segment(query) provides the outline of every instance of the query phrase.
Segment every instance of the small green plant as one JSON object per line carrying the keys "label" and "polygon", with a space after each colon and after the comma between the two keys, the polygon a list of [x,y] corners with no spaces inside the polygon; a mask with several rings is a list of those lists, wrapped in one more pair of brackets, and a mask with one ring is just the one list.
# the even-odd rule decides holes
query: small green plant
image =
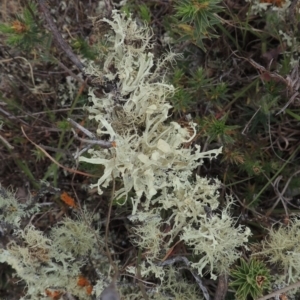
{"label": "small green plant", "polygon": [[236,297],[240,300],[247,300],[249,295],[252,299],[256,299],[258,297],[262,295],[263,291],[269,287],[270,283],[270,274],[268,269],[265,264],[260,261],[253,259],[251,259],[249,263],[244,260],[242,258],[240,261],[241,265],[231,272],[231,277],[232,275],[233,280],[230,285],[236,289]]}
{"label": "small green plant", "polygon": [[223,105],[220,102],[228,99],[228,89],[225,83],[215,83],[212,79],[207,76],[205,69],[201,67],[197,68],[194,72],[191,72],[184,67],[185,66],[180,66],[174,70],[173,78],[172,79],[172,83],[176,88],[175,95],[170,99],[174,107],[174,111],[178,112],[182,111],[184,112],[192,110],[196,107],[195,106],[200,104],[213,106],[211,105],[215,104],[219,106]]}
{"label": "small green plant", "polygon": [[147,24],[150,24],[151,20],[151,13],[149,9],[146,4],[143,4],[138,7],[139,8],[139,12],[142,19],[143,20],[147,22]]}
{"label": "small green plant", "polygon": [[228,115],[226,115],[221,118],[217,119],[215,116],[211,115],[210,117],[204,118],[202,122],[200,122],[202,126],[202,130],[204,131],[204,135],[209,137],[209,141],[219,140],[220,142],[221,140],[224,145],[234,143],[235,131],[240,127],[236,125],[227,125],[226,123]]}
{"label": "small green plant", "polygon": [[176,12],[175,16],[178,22],[173,29],[177,33],[181,36],[180,40],[185,41],[189,40],[190,41],[200,48],[205,51],[203,40],[208,38],[217,37],[217,35],[213,33],[214,29],[213,30],[214,26],[220,22],[216,14],[221,11],[221,7],[219,6],[220,0],[197,0],[193,1],[187,0],[177,0],[175,3],[175,8]]}
{"label": "small green plant", "polygon": [[7,35],[6,41],[9,45],[18,47],[22,50],[29,52],[35,45],[40,44],[43,39],[39,28],[41,28],[37,22],[37,17],[36,19],[37,11],[37,6],[33,3],[29,3],[28,7],[24,9],[23,14],[16,16],[15,20],[13,20],[11,24],[0,24],[0,32]]}
{"label": "small green plant", "polygon": [[73,43],[73,48],[75,49],[86,58],[89,59],[94,60],[96,57],[96,51],[83,39],[79,37]]}

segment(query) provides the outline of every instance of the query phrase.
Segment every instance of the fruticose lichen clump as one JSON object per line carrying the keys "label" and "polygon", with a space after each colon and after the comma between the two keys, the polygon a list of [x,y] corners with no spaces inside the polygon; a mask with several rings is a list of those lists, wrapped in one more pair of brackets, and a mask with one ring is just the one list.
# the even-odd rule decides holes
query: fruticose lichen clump
{"label": "fruticose lichen clump", "polygon": [[278,266],[282,273],[276,275],[280,275],[280,278],[276,281],[281,282],[294,283],[300,279],[300,263],[299,259],[300,253],[299,234],[300,226],[300,220],[296,218],[290,220],[290,225],[286,226],[281,225],[278,229],[272,228],[270,230],[268,239],[262,242],[263,250],[256,254],[260,255],[264,255],[270,263]]}
{"label": "fruticose lichen clump", "polygon": [[[48,236],[30,224],[23,229],[18,229],[15,226],[14,239],[7,244],[6,249],[0,249],[0,263],[7,263],[13,268],[18,277],[26,283],[26,293],[23,299],[48,299],[47,294],[53,288],[60,291],[61,295],[65,294],[67,291],[75,295],[80,299],[86,299],[87,295],[86,290],[82,289],[77,283],[81,271],[81,267],[86,264],[87,255],[95,248],[95,236],[87,224],[83,223],[81,219],[75,220],[65,218],[61,223],[51,229],[49,236]],[[0,196],[0,206],[8,198]],[[8,197],[13,198],[12,193]]]}
{"label": "fruticose lichen clump", "polygon": [[[114,11],[111,20],[103,19],[113,30],[106,35],[106,51],[102,52],[103,44],[99,48],[99,59],[95,62],[90,62],[85,72],[97,81],[106,84],[107,90],[102,98],[93,88],[89,92],[91,105],[87,108],[91,118],[99,124],[97,132],[99,139],[109,138],[115,146],[109,149],[90,149],[88,155],[79,157],[81,161],[104,166],[103,174],[95,185],[100,195],[113,180],[117,182],[114,196],[118,204],[127,204],[128,218],[131,222],[129,228],[132,242],[142,253],[138,266],[131,264],[124,272],[138,274],[145,279],[155,276],[160,280],[155,288],[146,290],[149,299],[201,299],[202,292],[197,284],[186,278],[178,265],[157,264],[172,255],[172,248],[181,243],[190,254],[185,267],[191,268],[201,276],[208,272],[213,279],[218,274],[227,273],[230,266],[240,255],[238,249],[246,243],[250,234],[249,230],[236,225],[234,220],[230,215],[230,210],[233,200],[228,197],[226,206],[220,209],[218,198],[219,180],[194,175],[195,169],[202,165],[204,159],[213,159],[221,152],[221,148],[202,152],[200,146],[190,147],[191,142],[196,134],[196,125],[192,121],[186,128],[169,118],[171,106],[167,100],[174,92],[174,87],[166,82],[168,71],[168,65],[174,63],[175,54],[171,52],[157,60],[152,53],[151,32],[147,27],[138,24],[129,17]],[[37,229],[28,221],[25,226],[21,221],[39,211],[39,205],[22,204],[15,199],[14,194],[0,190],[0,210],[3,216],[2,223],[8,228],[8,224],[14,229],[14,236],[6,246],[0,250],[0,262],[11,265],[20,279],[24,280],[26,287],[26,299],[49,299],[59,289],[57,298],[68,294],[76,296],[80,299],[86,299],[92,291],[98,298],[103,290],[109,270],[109,261],[102,248],[107,241],[103,235],[103,231],[93,230],[91,214],[83,209],[75,220],[65,218],[51,228],[47,234]],[[81,271],[88,261],[92,261],[98,276],[93,284],[84,287],[78,283]],[[122,299],[141,299],[142,291],[132,285],[128,287],[120,285]]]}
{"label": "fruticose lichen clump", "polygon": [[[101,82],[107,82],[113,87],[102,97],[97,96],[92,88],[89,92],[91,104],[88,108],[90,118],[99,123],[97,131],[99,138],[108,138],[117,145],[110,149],[89,149],[89,157],[81,156],[80,161],[104,166],[104,173],[93,187],[98,187],[99,195],[114,180],[121,180],[122,184],[115,190],[115,198],[130,200],[132,210],[129,218],[134,225],[132,241],[146,252],[141,265],[141,272],[144,277],[153,273],[163,281],[168,270],[156,265],[157,260],[163,259],[168,251],[176,241],[181,240],[199,259],[191,265],[202,275],[208,271],[214,279],[216,274],[228,272],[230,266],[239,256],[238,248],[246,243],[251,231],[235,225],[235,221],[231,217],[229,211],[233,200],[228,200],[228,205],[210,217],[206,211],[207,206],[213,211],[219,209],[218,190],[220,184],[218,180],[211,180],[205,177],[194,176],[194,170],[202,164],[204,159],[213,159],[221,152],[221,148],[203,152],[199,146],[192,147],[188,146],[196,134],[196,125],[191,121],[187,129],[169,118],[171,106],[167,99],[173,95],[174,87],[166,82],[169,65],[174,62],[175,54],[171,52],[157,60],[152,53],[151,32],[147,27],[137,23],[129,17],[114,10],[112,20],[103,19],[113,29],[106,37],[106,54],[102,55],[103,65],[90,64],[85,71]],[[135,273],[135,267],[130,267],[127,271]]]}

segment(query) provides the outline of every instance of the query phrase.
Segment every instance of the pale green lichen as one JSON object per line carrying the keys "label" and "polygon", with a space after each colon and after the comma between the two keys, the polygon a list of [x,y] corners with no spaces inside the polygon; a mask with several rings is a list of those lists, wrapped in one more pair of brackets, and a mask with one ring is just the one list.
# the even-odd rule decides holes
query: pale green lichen
{"label": "pale green lichen", "polygon": [[268,10],[274,14],[276,13],[279,15],[283,15],[287,13],[289,8],[291,4],[291,1],[289,0],[281,1],[280,4],[276,5],[275,3],[265,1],[255,0],[246,0],[251,6],[250,5],[250,10],[249,10],[251,14],[257,14],[261,15],[265,13]]}
{"label": "pale green lichen", "polygon": [[53,240],[53,246],[60,251],[63,251],[63,249],[68,249],[68,252],[72,253],[74,257],[77,257],[87,255],[88,252],[91,251],[94,246],[94,241],[95,237],[89,226],[83,221],[73,220],[68,218],[64,218],[63,221],[51,230],[51,236]]}
{"label": "pale green lichen", "polygon": [[263,246],[263,250],[256,255],[265,255],[269,262],[277,265],[283,271],[283,275],[286,279],[287,283],[299,281],[300,277],[300,245],[299,238],[300,224],[300,220],[295,218],[291,222],[288,226],[281,225],[278,229],[272,228],[270,230],[268,239],[262,242]]}
{"label": "pale green lichen", "polygon": [[[220,181],[194,175],[194,170],[202,165],[204,159],[212,159],[221,153],[221,148],[202,152],[200,146],[189,147],[188,143],[196,136],[196,124],[190,122],[188,129],[168,120],[171,106],[166,100],[174,94],[174,87],[166,83],[167,64],[173,62],[175,56],[172,52],[157,60],[150,51],[153,47],[150,30],[144,26],[139,25],[129,17],[114,11],[111,20],[103,20],[114,29],[107,37],[108,54],[105,58],[100,52],[99,57],[105,59],[102,65],[91,62],[85,72],[100,82],[111,81],[115,87],[102,97],[97,97],[92,88],[89,92],[91,104],[88,108],[90,118],[98,122],[98,138],[108,138],[116,143],[116,147],[109,149],[91,149],[88,157],[81,156],[79,160],[104,166],[104,172],[95,185],[100,193],[114,180],[118,180],[115,197],[125,199],[124,204],[130,198],[131,211],[128,217],[132,221],[130,230],[132,242],[144,252],[138,269],[142,277],[146,279],[155,276],[158,282],[154,290],[146,289],[150,299],[201,299],[201,291],[196,283],[187,279],[180,271],[180,266],[171,267],[158,265],[157,261],[165,258],[176,242],[184,243],[189,253],[193,253],[193,263],[186,267],[194,267],[200,276],[208,272],[215,279],[215,274],[228,272],[230,266],[239,255],[238,248],[245,245],[250,232],[235,224],[229,213],[232,200],[228,200],[228,205],[222,209],[218,202]],[[88,258],[92,261],[99,276],[94,292],[98,297],[104,288],[104,278],[110,271],[108,260],[103,254],[104,237],[98,232],[91,229],[90,217],[81,210],[82,218],[74,220],[66,218],[52,228],[47,235],[43,233],[30,224],[25,229],[20,228],[20,219],[31,211],[29,206],[18,203],[11,194],[7,195],[0,194],[0,208],[4,213],[5,221],[17,226],[16,237],[5,249],[0,250],[0,262],[6,262],[14,268],[17,274],[27,284],[26,297],[33,299],[46,299],[45,289],[59,287],[80,299],[87,299],[85,290],[77,286],[77,279]],[[124,299],[141,299],[140,290],[131,291],[121,288],[121,294]],[[137,265],[132,265],[127,267],[127,272],[137,276]],[[208,215],[207,207],[213,212]]]}
{"label": "pale green lichen", "polygon": [[[212,275],[215,268],[219,273],[227,273],[232,263],[240,257],[240,253],[237,249],[243,242],[246,243],[248,239],[247,238],[250,233],[250,231],[247,227],[246,230],[240,225],[236,227],[234,225],[235,222],[225,208],[220,215],[212,215],[211,217],[205,216],[198,221],[199,227],[195,227],[190,224],[184,227],[181,238],[187,243],[185,244],[192,246],[194,254],[200,255],[203,257],[197,262],[193,262],[192,266],[198,270],[199,274],[203,274],[203,269],[207,266]],[[228,204],[228,209],[231,207]],[[216,268],[216,263],[218,267]]]}
{"label": "pale green lichen", "polygon": [[81,267],[86,264],[87,257],[88,253],[93,253],[92,257],[96,257],[100,255],[95,254],[95,233],[93,234],[90,228],[81,220],[72,220],[67,218],[52,228],[48,236],[38,230],[32,225],[28,225],[24,229],[20,229],[15,232],[15,238],[7,245],[6,249],[0,249],[0,262],[10,264],[15,271],[18,277],[26,282],[26,294],[24,299],[47,299],[45,292],[48,288],[60,289],[64,292],[69,292],[81,299],[86,299],[87,295],[86,290],[77,285],[78,276],[81,274]]}
{"label": "pale green lichen", "polygon": [[[198,285],[186,279],[184,275],[176,268],[172,267],[166,267],[166,278],[162,277],[163,284],[158,287],[154,287],[150,289],[147,294],[149,299],[154,300],[202,300],[203,298],[200,291]],[[122,296],[126,299],[135,300],[139,300],[144,298],[138,287],[134,288],[130,287],[122,286],[120,288],[121,297]]]}
{"label": "pale green lichen", "polygon": [[[111,20],[104,20],[113,28],[113,33],[107,36],[108,54],[102,67],[92,63],[87,67],[86,72],[97,78],[99,82],[113,81],[116,87],[102,97],[96,96],[92,88],[89,93],[91,104],[88,109],[91,118],[98,122],[98,138],[108,138],[116,143],[116,147],[109,149],[94,149],[89,151],[89,157],[81,156],[80,161],[104,166],[104,173],[92,187],[97,186],[100,194],[116,178],[124,184],[118,186],[114,197],[127,200],[130,192],[136,195],[129,197],[132,208],[130,219],[134,225],[132,239],[134,243],[145,251],[145,257],[140,266],[143,278],[153,274],[163,282],[168,271],[156,264],[156,259],[162,259],[178,237],[188,245],[195,255],[199,255],[199,262],[192,264],[201,275],[208,271],[215,279],[215,273],[227,273],[231,264],[241,255],[237,249],[246,243],[250,232],[235,224],[229,213],[230,201],[226,208],[211,218],[207,217],[205,207],[210,207],[213,211],[219,207],[218,195],[219,181],[197,176],[194,180],[193,171],[202,164],[204,159],[211,159],[221,153],[221,148],[203,152],[199,146],[192,148],[184,146],[196,135],[196,125],[190,121],[189,130],[174,122],[167,123],[171,106],[166,100],[174,94],[174,88],[165,81],[166,63],[174,60],[175,55],[170,53],[161,59],[156,59],[149,51],[154,47],[150,42],[151,32],[145,26],[136,24],[131,18],[114,11]],[[128,267],[128,272],[136,274],[136,267]]]}
{"label": "pale green lichen", "polygon": [[10,224],[14,226],[19,227],[20,225],[21,218],[27,215],[26,212],[26,208],[27,206],[18,202],[13,193],[7,190],[3,189],[0,184],[0,211],[2,220],[0,221]]}

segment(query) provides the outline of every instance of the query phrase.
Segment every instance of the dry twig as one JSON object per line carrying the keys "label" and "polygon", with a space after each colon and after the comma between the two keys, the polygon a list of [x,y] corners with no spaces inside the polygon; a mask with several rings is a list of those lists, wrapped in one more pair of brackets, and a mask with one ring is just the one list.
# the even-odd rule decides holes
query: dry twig
{"label": "dry twig", "polygon": [[192,274],[194,278],[198,284],[203,293],[204,296],[206,300],[210,300],[210,297],[206,287],[204,286],[202,281],[200,277],[196,274],[196,272],[191,269],[189,260],[185,257],[181,256],[178,256],[162,262],[157,265],[161,266],[172,265],[175,263],[180,262],[184,262],[188,269]]}
{"label": "dry twig", "polygon": [[71,48],[65,41],[62,37],[55,24],[53,21],[49,11],[46,5],[44,0],[37,0],[44,15],[47,23],[54,37],[54,40],[56,44],[61,50],[65,52],[68,57],[79,69],[81,71],[83,70],[85,66],[84,65],[73,52]]}

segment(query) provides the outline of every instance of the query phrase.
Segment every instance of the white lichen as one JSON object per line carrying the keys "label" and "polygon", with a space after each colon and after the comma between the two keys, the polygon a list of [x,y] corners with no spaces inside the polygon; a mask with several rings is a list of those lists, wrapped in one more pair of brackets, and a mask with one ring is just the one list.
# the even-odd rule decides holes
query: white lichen
{"label": "white lichen", "polygon": [[263,250],[256,255],[264,254],[270,263],[275,264],[282,270],[282,277],[286,278],[287,283],[299,281],[300,277],[300,245],[299,240],[300,220],[295,218],[291,222],[288,226],[281,226],[277,229],[273,228],[270,229],[269,236],[267,240],[263,241]]}
{"label": "white lichen", "polygon": [[[89,92],[91,105],[87,108],[91,118],[98,122],[98,138],[108,138],[116,143],[116,147],[109,149],[94,149],[89,151],[89,157],[81,156],[80,161],[104,166],[104,173],[92,187],[97,186],[100,194],[114,180],[120,180],[123,184],[115,191],[115,198],[128,200],[129,194],[132,207],[130,218],[134,226],[132,240],[136,245],[144,250],[145,258],[140,267],[142,276],[146,277],[153,274],[163,282],[167,270],[156,265],[155,261],[164,257],[176,238],[184,241],[194,254],[200,256],[199,262],[192,264],[202,274],[208,271],[214,278],[216,273],[227,273],[231,264],[239,257],[238,248],[246,243],[250,232],[235,224],[229,213],[230,201],[227,207],[209,219],[204,207],[210,207],[213,211],[219,207],[218,195],[219,181],[198,176],[194,179],[193,171],[202,164],[204,159],[212,159],[221,153],[221,148],[203,152],[199,146],[193,148],[185,146],[196,136],[196,124],[190,121],[189,130],[174,122],[168,122],[171,106],[166,99],[174,94],[174,87],[166,82],[166,63],[174,60],[175,55],[170,53],[161,59],[156,59],[150,51],[153,47],[150,41],[151,35],[149,28],[138,25],[129,17],[114,11],[112,16],[113,20],[104,20],[113,28],[113,33],[107,36],[108,54],[102,67],[92,63],[87,67],[86,72],[97,78],[101,83],[108,79],[115,84],[115,88],[102,97],[97,97],[92,88]],[[136,273],[135,267],[129,267],[128,272]]]}
{"label": "white lichen", "polygon": [[[26,292],[23,299],[48,299],[45,293],[48,289],[61,290],[62,294],[68,291],[80,299],[87,299],[87,294],[86,290],[77,284],[78,278],[81,273],[81,269],[86,263],[88,254],[93,258],[99,257],[99,249],[95,244],[95,238],[96,232],[92,232],[89,226],[82,219],[72,220],[67,218],[51,229],[48,235],[37,229],[31,223],[24,228],[15,230],[14,237],[11,242],[7,244],[6,249],[0,249],[0,263],[7,263],[13,268],[16,274],[26,285]],[[107,258],[102,258],[102,263],[108,265]],[[21,210],[17,207],[20,205],[16,200],[16,212]],[[9,192],[5,192],[5,197],[8,195],[13,198]]]}
{"label": "white lichen", "polygon": [[276,3],[270,3],[266,1],[254,0],[245,0],[251,5],[249,10],[249,14],[260,15],[262,15],[266,13],[266,11],[269,11],[273,13],[277,13],[279,15],[283,15],[287,13],[289,8],[291,4],[291,1],[289,0],[282,1],[276,5]]}

